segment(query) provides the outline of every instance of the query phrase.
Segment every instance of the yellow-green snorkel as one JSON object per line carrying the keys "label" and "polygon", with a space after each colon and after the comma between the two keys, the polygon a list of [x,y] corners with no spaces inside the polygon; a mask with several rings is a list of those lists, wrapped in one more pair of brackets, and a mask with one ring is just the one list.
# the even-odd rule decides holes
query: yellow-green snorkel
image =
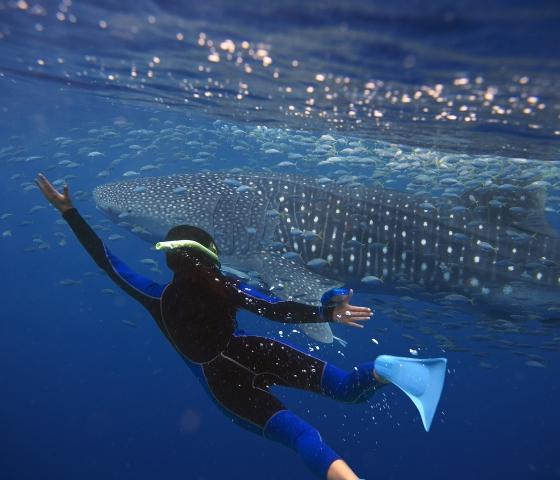
{"label": "yellow-green snorkel", "polygon": [[220,264],[216,248],[213,244],[213,249],[210,249],[203,245],[193,240],[174,240],[170,241],[165,241],[156,243],[155,246],[156,250],[163,250],[181,248],[186,247],[193,248],[209,256],[216,264]]}

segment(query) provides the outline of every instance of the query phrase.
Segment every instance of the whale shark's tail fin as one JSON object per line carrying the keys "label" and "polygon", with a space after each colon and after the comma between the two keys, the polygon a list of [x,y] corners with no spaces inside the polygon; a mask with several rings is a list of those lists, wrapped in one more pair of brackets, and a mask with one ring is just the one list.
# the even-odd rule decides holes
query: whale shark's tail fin
{"label": "whale shark's tail fin", "polygon": [[435,358],[421,359],[381,355],[375,359],[375,371],[382,377],[399,387],[413,402],[419,411],[425,430],[429,431],[443,389],[447,362],[446,358]]}

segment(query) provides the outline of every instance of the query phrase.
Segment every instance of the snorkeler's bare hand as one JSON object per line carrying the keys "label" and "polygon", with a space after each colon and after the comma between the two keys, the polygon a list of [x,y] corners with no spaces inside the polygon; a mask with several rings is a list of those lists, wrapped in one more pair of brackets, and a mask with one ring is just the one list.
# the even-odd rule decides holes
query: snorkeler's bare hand
{"label": "snorkeler's bare hand", "polygon": [[350,300],[353,294],[353,290],[351,288],[348,295],[333,297],[333,300],[339,302],[334,311],[333,312],[333,321],[346,324],[358,328],[363,328],[363,325],[355,322],[368,320],[372,317],[373,313],[371,309],[367,307],[362,307],[350,305]]}
{"label": "snorkeler's bare hand", "polygon": [[69,189],[67,185],[64,186],[62,195],[41,172],[36,176],[35,182],[47,200],[62,213],[64,213],[73,207],[73,205],[69,193]]}

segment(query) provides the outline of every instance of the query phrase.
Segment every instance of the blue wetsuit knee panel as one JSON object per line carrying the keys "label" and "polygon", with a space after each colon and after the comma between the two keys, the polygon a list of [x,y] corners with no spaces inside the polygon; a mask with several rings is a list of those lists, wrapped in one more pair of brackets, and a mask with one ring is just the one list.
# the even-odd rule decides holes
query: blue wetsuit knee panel
{"label": "blue wetsuit knee panel", "polygon": [[325,478],[330,465],[341,457],[328,446],[324,443],[320,434],[317,430],[289,410],[282,410],[271,417],[265,426],[263,433],[268,438],[281,443],[299,453],[305,463],[314,473],[323,478]]}
{"label": "blue wetsuit knee panel", "polygon": [[323,374],[321,385],[323,392],[328,396],[337,400],[348,402],[359,402],[367,400],[375,391],[377,384],[373,376],[374,362],[365,362],[356,367],[349,373],[331,364],[326,364]]}

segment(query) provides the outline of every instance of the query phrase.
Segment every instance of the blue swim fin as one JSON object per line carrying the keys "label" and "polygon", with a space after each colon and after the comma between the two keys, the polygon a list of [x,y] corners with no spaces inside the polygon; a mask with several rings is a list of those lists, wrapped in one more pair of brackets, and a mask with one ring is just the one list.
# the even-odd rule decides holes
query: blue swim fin
{"label": "blue swim fin", "polygon": [[447,358],[434,358],[422,359],[381,355],[376,358],[374,368],[379,375],[399,387],[413,402],[419,411],[425,430],[429,431],[443,389],[447,362]]}

